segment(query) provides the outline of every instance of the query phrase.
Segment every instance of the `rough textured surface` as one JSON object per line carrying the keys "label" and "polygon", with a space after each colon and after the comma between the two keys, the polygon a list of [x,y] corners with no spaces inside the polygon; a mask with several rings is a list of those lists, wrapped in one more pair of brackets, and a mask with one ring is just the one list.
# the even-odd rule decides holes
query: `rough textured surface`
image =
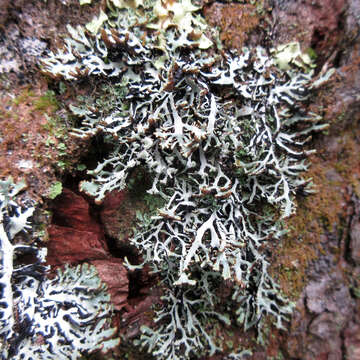
{"label": "rough textured surface", "polygon": [[358,255],[359,219],[358,205],[360,172],[358,159],[360,134],[359,127],[359,95],[360,90],[359,67],[359,26],[360,4],[355,1],[281,1],[273,3],[273,40],[277,43],[299,40],[304,51],[310,47],[316,51],[320,68],[327,62],[337,68],[337,77],[333,84],[321,94],[318,100],[323,106],[323,115],[330,124],[330,136],[317,137],[314,144],[319,153],[311,158],[313,165],[310,171],[319,192],[311,197],[298,200],[298,216],[291,219],[288,227],[290,231],[274,258],[274,270],[281,279],[282,288],[298,302],[288,334],[281,334],[275,339],[271,337],[265,351],[254,351],[253,359],[275,358],[280,355],[287,359],[358,359],[360,352],[358,337],[359,321],[359,276],[360,270],[356,259]]}
{"label": "rough textured surface", "polygon": [[[308,199],[310,206],[307,210],[310,217],[320,215],[320,224],[314,221],[311,227],[306,222],[303,227],[298,225],[302,232],[302,241],[296,246],[303,247],[303,256],[308,256],[306,272],[301,275],[305,278],[303,290],[300,295],[288,335],[282,346],[282,352],[286,354],[289,359],[321,359],[326,358],[342,359],[350,348],[344,345],[346,341],[353,344],[351,348],[354,355],[358,350],[358,343],[355,334],[359,324],[359,299],[356,292],[359,286],[359,268],[349,257],[349,243],[351,231],[351,224],[358,219],[355,211],[358,200],[347,183],[345,169],[337,166],[332,171],[333,176],[327,177],[329,166],[336,164],[334,154],[344,154],[343,146],[351,145],[350,137],[345,132],[341,145],[333,148],[334,152],[328,159],[329,163],[322,162],[321,173],[315,164],[313,170],[317,170],[317,176],[322,175],[324,180],[319,192],[312,201]],[[348,172],[353,174],[354,179],[359,179],[359,170],[356,165],[350,163]],[[287,269],[287,277],[292,279],[291,271],[301,272],[301,268],[295,268],[291,270]],[[335,198],[330,195],[329,188],[337,188]],[[309,241],[313,243],[311,251],[303,244]],[[328,209],[318,205],[317,201],[324,203]],[[313,236],[317,237],[320,241],[314,242]],[[345,339],[345,334],[349,334],[349,340]],[[355,138],[360,134],[357,129]],[[355,185],[359,180],[354,180]],[[310,208],[315,207],[315,211]]]}
{"label": "rough textured surface", "polygon": [[[319,56],[320,66],[327,62],[338,68],[337,78],[332,86],[319,96],[323,103],[324,116],[331,125],[330,136],[320,138],[316,141],[318,153],[312,160],[313,164],[310,173],[317,185],[318,193],[314,197],[299,201],[299,217],[290,221],[296,230],[290,241],[296,242],[297,252],[296,258],[291,260],[292,249],[287,248],[287,257],[290,258],[285,267],[279,268],[293,283],[292,289],[300,289],[297,305],[289,331],[280,348],[285,357],[291,359],[358,359],[360,352],[358,336],[360,311],[359,292],[359,264],[354,260],[358,257],[359,221],[359,185],[360,173],[358,158],[360,133],[359,129],[360,111],[358,94],[360,90],[359,54],[359,23],[360,7],[357,1],[339,1],[307,1],[299,3],[292,1],[277,2],[274,9],[275,23],[275,39],[280,43],[291,38],[300,40],[303,48],[312,47]],[[300,264],[308,264],[304,273]],[[295,29],[304,29],[303,33]],[[297,251],[302,248],[302,253]]]}
{"label": "rough textured surface", "polygon": [[89,231],[81,231],[73,228],[51,225],[48,230],[49,235],[48,252],[49,255],[47,260],[48,264],[55,265],[60,265],[66,263],[74,264],[85,261],[108,257],[108,253],[104,250],[101,238],[98,234],[93,233]]}
{"label": "rough textured surface", "polygon": [[114,227],[117,227],[116,214],[122,204],[123,194],[116,192],[110,195],[101,207],[99,218],[104,219],[104,229],[97,219],[96,212],[83,197],[64,187],[61,195],[57,197],[53,204],[53,223],[48,229],[49,236],[48,245],[48,264],[59,266],[65,263],[77,264],[88,261],[95,266],[102,281],[107,284],[113,306],[119,313],[114,320],[122,335],[130,339],[139,333],[141,325],[151,322],[144,313],[148,313],[158,294],[149,295],[151,285],[153,281],[145,272],[130,274],[131,285],[128,276],[128,272],[123,265],[123,260],[113,256],[105,242],[106,236],[114,235]]}
{"label": "rough textured surface", "polygon": [[305,295],[300,299],[297,305],[297,310],[292,323],[293,329],[292,333],[289,337],[288,352],[291,358],[298,358],[300,354],[301,359],[316,359],[329,358],[342,360],[343,332],[347,327],[356,312],[356,306],[355,302],[351,297],[343,275],[340,270],[329,274],[325,273],[310,282],[306,287],[304,291]]}
{"label": "rough textured surface", "polygon": [[349,249],[348,260],[352,261],[356,264],[354,265],[360,266],[360,203],[357,201],[355,201],[354,211],[354,215],[350,225],[350,230]]}
{"label": "rough textured surface", "polygon": [[38,78],[38,66],[37,62],[40,56],[48,45],[55,46],[58,44],[60,34],[66,34],[66,26],[69,22],[76,25],[88,22],[97,11],[100,1],[96,0],[92,1],[93,6],[81,7],[78,0],[70,0],[66,2],[55,0],[31,2],[24,0],[20,0],[10,1],[6,0],[1,2],[0,19],[0,44],[2,48],[1,53],[3,55],[0,61],[0,74],[6,72],[12,82],[17,82],[21,85],[31,82],[34,78]]}
{"label": "rough textured surface", "polygon": [[[125,211],[126,213],[126,202],[124,206],[124,202],[126,195],[126,191],[115,191],[107,195],[102,204],[100,214],[106,235],[115,239],[118,239],[121,235],[126,227],[123,222],[127,217],[126,215],[125,217],[123,211]],[[119,209],[125,207],[122,211]]]}
{"label": "rough textured surface", "polygon": [[[81,148],[81,140],[76,143],[68,137],[68,129],[72,126],[64,120],[64,110],[60,109],[68,97],[71,86],[68,87],[61,100],[55,96],[59,93],[58,85],[53,87],[45,77],[40,75],[39,58],[49,46],[56,46],[60,35],[66,33],[66,22],[75,24],[87,22],[98,8],[99,1],[93,1],[93,7],[82,8],[77,0],[69,1],[68,6],[57,0],[29,2],[24,0],[6,1],[1,1],[0,18],[0,128],[0,161],[2,165],[0,169],[0,176],[4,177],[10,175],[17,179],[25,178],[29,186],[29,192],[32,197],[40,202],[47,197],[47,190],[68,167],[71,161],[73,165],[78,161],[77,149]],[[68,159],[66,154],[72,154]],[[58,149],[59,144],[62,150]]]}
{"label": "rough textured surface", "polygon": [[[53,222],[54,223],[61,226],[73,228],[79,231],[85,231],[97,234],[101,237],[102,230],[100,225],[90,213],[90,207],[88,202],[84,198],[68,189],[64,188],[61,193],[56,199],[53,204],[54,209]],[[104,239],[102,242],[105,248],[106,245]]]}
{"label": "rough textured surface", "polygon": [[359,326],[360,320],[358,315],[355,321],[355,318],[351,321],[348,327],[344,332],[344,337],[345,353],[346,359],[360,359],[360,324]]}
{"label": "rough textured surface", "polygon": [[[320,135],[313,140],[319,154],[312,156],[311,175],[317,185],[318,193],[306,199],[298,198],[298,217],[291,220],[292,231],[282,244],[283,256],[274,257],[274,266],[285,292],[298,302],[288,334],[273,332],[265,349],[255,349],[253,359],[270,359],[282,356],[286,359],[360,359],[360,326],[359,303],[360,289],[359,248],[359,218],[360,176],[358,156],[360,149],[359,117],[360,105],[360,62],[359,27],[360,5],[357,0],[329,0],[303,1],[286,0],[273,2],[273,11],[269,13],[271,26],[267,30],[275,44],[296,40],[300,40],[303,51],[310,47],[316,51],[320,67],[327,62],[337,69],[337,79],[319,98],[322,102],[324,118],[331,124],[329,136]],[[73,25],[87,22],[97,10],[98,2],[94,1],[92,6],[79,7],[78,1],[68,2],[68,6],[59,1],[48,0],[48,2],[4,1],[0,9],[1,45],[14,47],[7,53],[15,56],[14,61],[19,72],[11,72],[1,78],[2,90],[12,92],[21,83],[31,83],[34,77],[39,78],[38,68],[35,64],[36,56],[30,57],[24,64],[21,43],[36,35],[39,42],[48,42],[55,48],[58,32],[64,33],[66,23],[70,21]],[[73,240],[67,246],[71,246],[80,240],[84,246],[76,248],[78,252],[89,251],[89,239],[94,238],[96,253],[93,258],[101,264],[109,254],[104,248],[102,236],[97,233],[95,222],[88,214],[84,216],[85,223],[94,231],[84,235],[84,227],[80,230],[74,230],[75,223],[81,223],[82,218],[68,219],[67,230],[54,223],[60,248],[64,246],[63,234],[69,234]],[[145,322],[153,299],[146,290],[141,294],[135,292],[130,306],[122,307],[117,320],[121,329],[130,338],[138,334],[140,326]],[[127,205],[115,199],[102,214],[109,224],[108,234],[114,236],[128,215],[120,206],[132,207],[132,202]],[[244,345],[254,334],[244,334],[236,329],[231,329],[233,342],[241,341]],[[1,161],[1,175],[20,170],[15,166],[17,162]],[[126,348],[119,358],[127,353],[131,360],[146,359],[144,354],[134,354],[132,348]],[[214,11],[215,23],[232,29],[224,17]],[[54,175],[52,167],[42,166],[44,179]],[[208,6],[212,10],[225,8],[224,3],[214,3]],[[77,204],[76,213],[87,209],[86,204]],[[75,261],[80,261],[77,252],[67,255]],[[34,181],[30,184],[35,191],[39,191],[39,182]],[[28,121],[32,126],[41,116],[36,116]],[[135,277],[132,283],[146,284]],[[26,113],[20,112],[20,117],[24,119],[31,110]],[[34,98],[28,97],[27,103],[34,104]],[[211,359],[223,359],[223,355],[217,355]],[[112,215],[115,227],[110,228]],[[14,106],[9,116],[14,117]],[[39,138],[29,141],[39,143]],[[69,210],[70,218],[75,212]],[[53,262],[58,261],[53,253]],[[40,92],[45,92],[47,85]]]}
{"label": "rough textured surface", "polygon": [[102,281],[107,284],[108,288],[115,310],[121,310],[127,303],[129,288],[129,282],[126,270],[122,264],[122,260],[117,258],[112,257],[107,246],[103,229],[94,216],[91,216],[89,203],[84,198],[65,188],[62,193],[56,200],[54,204],[53,224],[48,229],[49,234],[48,251],[48,263],[52,265],[61,265],[65,263],[75,264],[90,261],[96,268]]}
{"label": "rough textured surface", "polygon": [[265,34],[263,34],[259,25],[262,18],[257,11],[256,6],[251,4],[245,4],[230,3],[232,4],[213,2],[209,6],[205,7],[204,12],[205,17],[208,19],[210,25],[221,27],[220,39],[227,47],[241,50],[244,45],[248,45],[250,41],[259,45],[261,37]]}
{"label": "rough textured surface", "polygon": [[333,124],[331,131],[337,131],[357,121],[360,108],[360,100],[358,96],[360,88],[359,54],[359,34],[360,24],[359,20],[360,7],[357,0],[320,0],[312,1],[308,0],[300,2],[288,0],[280,2],[274,2],[273,17],[273,34],[275,43],[281,43],[298,40],[303,50],[312,49],[317,56],[318,67],[333,65],[337,70],[337,80],[323,97],[324,116],[326,120]]}
{"label": "rough textured surface", "polygon": [[351,228],[350,241],[350,252],[352,260],[358,265],[360,265],[360,222],[358,221],[354,221]]}
{"label": "rough textured surface", "polygon": [[114,258],[109,260],[108,259],[96,260],[91,261],[91,264],[95,266],[99,274],[100,279],[107,284],[107,288],[109,293],[111,297],[111,301],[113,305],[115,310],[121,310],[127,303],[128,294],[129,288],[129,281],[127,275],[127,271],[123,265],[121,259],[116,259]]}
{"label": "rough textured surface", "polygon": [[349,309],[353,308],[353,303],[352,303],[348,288],[345,284],[345,280],[341,273],[334,273],[329,275],[325,274],[315,280],[310,281],[306,288],[305,287],[306,303],[307,307],[310,312],[316,314],[320,314],[325,312],[334,313],[338,313],[348,315]]}
{"label": "rough textured surface", "polygon": [[338,46],[338,42],[342,34],[342,24],[347,6],[347,0],[314,0],[307,0],[300,2],[293,0],[274,2],[273,18],[275,43],[280,44],[287,43],[291,41],[298,40],[304,49],[312,48],[321,56],[325,56],[322,62],[330,57]]}
{"label": "rough textured surface", "polygon": [[69,263],[74,264],[88,260],[103,259],[109,257],[108,251],[103,232],[99,224],[90,216],[88,203],[80,196],[65,188],[62,194],[56,199],[53,219],[53,223],[48,229],[49,236],[48,249],[48,263],[52,265],[60,265],[64,263]]}

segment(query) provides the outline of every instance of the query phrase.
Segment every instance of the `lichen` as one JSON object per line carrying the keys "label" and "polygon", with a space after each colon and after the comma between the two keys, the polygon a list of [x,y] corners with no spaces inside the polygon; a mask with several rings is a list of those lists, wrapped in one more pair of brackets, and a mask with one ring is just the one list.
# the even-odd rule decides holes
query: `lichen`
{"label": "lichen", "polygon": [[[109,327],[109,319],[112,309],[109,296],[94,267],[86,264],[58,269],[56,277],[50,278],[46,277],[47,267],[43,266],[46,256],[46,248],[41,246],[38,239],[29,244],[15,237],[19,234],[32,230],[29,221],[35,209],[32,205],[22,207],[16,203],[16,195],[25,187],[24,183],[14,184],[12,180],[0,181],[0,334],[1,344],[0,355],[2,359],[20,359],[24,360],[45,359],[78,359],[82,352],[88,353],[98,350],[106,351],[110,348],[118,344],[118,339],[111,339],[116,329]],[[23,255],[33,257],[32,262]]]}
{"label": "lichen", "polygon": [[[305,158],[314,152],[306,149],[312,133],[327,128],[318,115],[306,111],[305,102],[309,100],[311,93],[328,80],[331,73],[320,73],[315,79],[311,70],[304,73],[291,56],[287,61],[287,71],[279,69],[269,51],[260,47],[212,55],[203,50],[202,36],[207,28],[196,15],[197,8],[189,2],[139,2],[131,7],[125,7],[125,3],[113,0],[109,10],[90,26],[90,34],[82,28],[68,28],[72,37],[65,40],[65,48],[49,55],[44,61],[44,71],[52,76],[73,80],[89,76],[108,78],[121,94],[106,111],[90,106],[71,106],[72,112],[82,120],[81,126],[72,131],[78,138],[88,138],[100,134],[113,145],[113,150],[95,169],[88,171],[93,180],[81,182],[80,188],[100,203],[109,192],[126,188],[132,171],[139,167],[145,168],[151,180],[150,194],[159,196],[166,203],[151,217],[144,217],[131,240],[145,260],[160,277],[164,292],[161,309],[156,312],[155,329],[145,328],[139,342],[160,359],[184,359],[220,350],[208,329],[207,322],[212,316],[227,324],[230,317],[217,311],[219,282],[231,282],[233,292],[230,302],[237,305],[237,320],[247,330],[255,326],[260,334],[265,315],[271,315],[279,329],[284,329],[294,305],[281,295],[278,286],[269,273],[269,257],[266,250],[268,244],[279,239],[284,233],[283,220],[296,213],[295,195],[300,191],[306,195],[312,192],[311,179],[304,179],[301,174],[309,168]],[[182,8],[180,20],[170,9]]]}

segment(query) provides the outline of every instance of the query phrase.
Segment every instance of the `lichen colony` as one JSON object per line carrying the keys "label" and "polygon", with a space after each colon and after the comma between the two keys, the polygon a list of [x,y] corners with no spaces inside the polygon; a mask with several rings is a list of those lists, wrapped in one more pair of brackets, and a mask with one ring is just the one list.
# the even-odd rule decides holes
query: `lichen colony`
{"label": "lichen colony", "polygon": [[[109,82],[119,92],[116,102],[106,109],[78,104],[70,108],[81,120],[81,126],[72,130],[75,137],[87,138],[101,134],[112,146],[112,152],[89,173],[93,180],[80,183],[81,190],[92,196],[100,203],[109,192],[125,188],[134,169],[143,167],[152,181],[148,193],[161,198],[165,205],[153,216],[143,218],[130,242],[137,248],[143,259],[159,277],[164,291],[160,307],[156,309],[155,327],[142,327],[140,343],[159,359],[186,359],[197,355],[212,354],[221,349],[207,325],[212,318],[227,324],[235,320],[231,308],[236,307],[236,321],[244,326],[245,330],[256,326],[261,337],[261,328],[265,315],[272,315],[277,328],[283,328],[291,313],[293,305],[281,295],[278,286],[269,273],[269,260],[267,244],[278,240],[284,233],[282,221],[296,212],[295,196],[299,192],[306,194],[312,191],[311,182],[301,176],[307,168],[306,157],[311,151],[304,148],[311,138],[311,133],[326,128],[317,114],[307,113],[305,105],[314,90],[327,80],[330,72],[313,77],[313,71],[287,59],[288,70],[282,70],[277,66],[281,53],[260,47],[243,49],[242,53],[218,51],[215,46],[216,31],[209,29],[199,13],[200,7],[192,4],[190,0],[164,2],[160,0],[136,1],[132,4],[119,0],[110,0],[107,9],[84,28],[68,27],[71,37],[66,40],[63,48],[49,54],[43,62],[43,71],[52,77],[70,80],[93,77]],[[225,281],[232,287],[231,306],[224,304],[219,292]]]}

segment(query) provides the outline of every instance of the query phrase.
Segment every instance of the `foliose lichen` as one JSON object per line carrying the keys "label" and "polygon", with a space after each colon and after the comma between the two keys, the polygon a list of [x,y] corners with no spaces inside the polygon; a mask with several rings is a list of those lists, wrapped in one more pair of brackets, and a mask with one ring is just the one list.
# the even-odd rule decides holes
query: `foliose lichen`
{"label": "foliose lichen", "polygon": [[[48,268],[43,265],[46,255],[46,248],[36,243],[29,245],[16,238],[18,234],[31,229],[29,220],[35,209],[32,205],[25,207],[20,206],[16,201],[16,196],[24,187],[24,183],[14,184],[12,180],[0,181],[0,355],[2,359],[15,359],[29,360],[46,359],[50,360],[61,359],[78,359],[82,353],[89,353],[100,349],[105,351],[118,344],[118,339],[111,339],[116,329],[109,327],[109,320],[112,310],[110,298],[94,267],[85,264],[74,267],[67,266],[63,269],[57,269],[57,275],[51,278],[47,276]],[[30,255],[36,260],[28,261],[24,255]]]}
{"label": "foliose lichen", "polygon": [[219,348],[209,331],[208,320],[214,317],[225,323],[230,322],[231,314],[219,313],[219,285],[226,280],[232,282],[233,292],[231,301],[237,305],[237,321],[247,329],[257,327],[260,333],[264,315],[274,316],[276,327],[284,329],[294,306],[283,297],[268,271],[267,242],[278,240],[283,235],[282,221],[296,212],[295,195],[300,191],[305,194],[312,192],[311,180],[301,177],[308,166],[305,159],[312,151],[305,148],[313,132],[327,128],[318,115],[307,112],[305,104],[314,90],[329,78],[330,73],[314,75],[312,71],[305,72],[293,62],[286,71],[276,66],[281,56],[281,49],[273,55],[265,48],[243,49],[242,53],[203,51],[212,44],[203,38],[208,29],[189,1],[149,1],[132,4],[111,0],[107,14],[103,13],[85,29],[68,27],[72,38],[65,39],[65,47],[44,60],[44,71],[52,76],[73,80],[88,76],[106,78],[123,91],[117,102],[105,112],[93,107],[72,106],[71,111],[82,119],[82,126],[73,130],[75,136],[88,138],[100,133],[114,144],[112,153],[94,169],[88,172],[94,180],[81,182],[81,189],[101,202],[109,191],[124,189],[133,170],[138,167],[144,167],[153,181],[148,193],[162,197],[165,203],[156,215],[141,223],[130,242],[138,248],[144,259],[161,278],[165,289],[161,308],[156,313],[155,328],[144,327],[140,343],[160,359],[187,359],[192,356],[215,353]]}

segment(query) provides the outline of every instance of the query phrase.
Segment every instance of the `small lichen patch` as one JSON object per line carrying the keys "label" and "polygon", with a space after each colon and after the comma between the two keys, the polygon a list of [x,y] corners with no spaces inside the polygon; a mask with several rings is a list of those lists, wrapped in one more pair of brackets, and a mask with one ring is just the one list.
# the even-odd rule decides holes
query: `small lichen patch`
{"label": "small lichen patch", "polygon": [[4,359],[50,359],[57,360],[78,359],[81,353],[90,353],[96,350],[106,351],[118,344],[119,339],[112,339],[115,329],[110,327],[109,320],[112,310],[110,296],[98,275],[95,267],[84,264],[73,267],[66,266],[62,269],[57,269],[57,275],[49,279],[46,273],[48,269],[44,264],[48,250],[40,244],[40,239],[32,239],[32,243],[16,238],[22,233],[31,233],[30,220],[35,210],[33,205],[21,206],[16,202],[17,194],[24,189],[24,183],[14,184],[11,177],[4,181],[0,181],[0,280],[1,290],[0,335],[1,341],[0,356]]}

